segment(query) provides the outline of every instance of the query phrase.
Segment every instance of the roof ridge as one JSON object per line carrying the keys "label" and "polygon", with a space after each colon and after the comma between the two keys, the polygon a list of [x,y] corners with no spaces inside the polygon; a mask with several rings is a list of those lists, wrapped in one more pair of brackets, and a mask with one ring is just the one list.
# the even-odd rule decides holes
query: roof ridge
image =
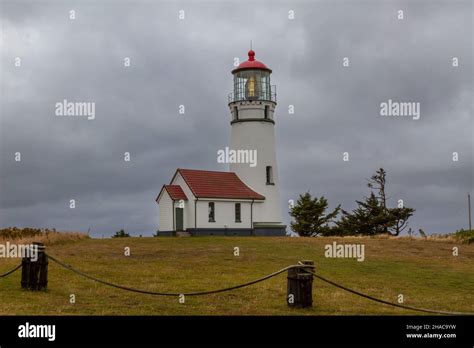
{"label": "roof ridge", "polygon": [[206,172],[224,173],[225,174],[233,174],[238,175],[235,172],[225,171],[210,170],[192,169],[182,168],[178,168],[177,171],[185,170],[186,171]]}

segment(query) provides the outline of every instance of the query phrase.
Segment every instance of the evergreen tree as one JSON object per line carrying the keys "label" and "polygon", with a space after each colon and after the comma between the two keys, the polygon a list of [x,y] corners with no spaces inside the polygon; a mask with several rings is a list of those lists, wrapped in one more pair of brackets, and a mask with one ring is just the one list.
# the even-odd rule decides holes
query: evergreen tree
{"label": "evergreen tree", "polygon": [[327,215],[326,211],[328,207],[328,202],[324,196],[317,198],[316,196],[314,199],[308,191],[304,195],[300,195],[296,205],[291,209],[289,213],[295,220],[291,223],[291,229],[301,236],[311,236],[324,235],[328,233],[330,229],[329,223],[331,223],[338,214],[340,210],[340,205]]}
{"label": "evergreen tree", "polygon": [[415,209],[406,207],[400,208],[394,208],[388,209],[388,213],[391,219],[391,224],[388,229],[388,233],[392,235],[397,236],[406,228],[408,224],[408,220],[414,213]]}
{"label": "evergreen tree", "polygon": [[386,225],[388,224],[389,216],[385,213],[373,191],[365,201],[356,201],[358,207],[351,212],[348,212],[342,209],[342,216],[340,221],[336,222],[337,228],[334,230],[335,234],[344,235],[350,234],[351,235],[361,234],[366,235],[373,235],[383,233]]}

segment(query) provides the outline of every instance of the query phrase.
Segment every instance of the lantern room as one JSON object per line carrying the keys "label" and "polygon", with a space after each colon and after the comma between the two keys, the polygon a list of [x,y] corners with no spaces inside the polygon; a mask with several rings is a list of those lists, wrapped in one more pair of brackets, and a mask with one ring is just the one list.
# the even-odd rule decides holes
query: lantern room
{"label": "lantern room", "polygon": [[248,53],[248,60],[242,63],[235,69],[231,72],[234,76],[234,91],[229,96],[229,103],[239,101],[251,101],[255,100],[270,101],[276,102],[276,97],[275,86],[270,85],[270,75],[272,71],[263,63],[255,59],[255,52],[251,49]]}

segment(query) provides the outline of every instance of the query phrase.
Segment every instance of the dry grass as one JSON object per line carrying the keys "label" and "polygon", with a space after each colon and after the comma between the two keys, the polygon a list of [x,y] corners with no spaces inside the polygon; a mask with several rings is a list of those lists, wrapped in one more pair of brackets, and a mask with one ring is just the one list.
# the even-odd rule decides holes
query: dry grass
{"label": "dry grass", "polygon": [[23,244],[30,244],[33,242],[40,242],[46,245],[64,244],[90,238],[86,233],[59,231],[47,229],[23,228],[18,228],[14,227],[12,228],[6,228],[0,229],[0,241],[4,242],[9,241],[10,243]]}
{"label": "dry grass", "polygon": [[372,236],[348,236],[334,237],[335,239],[339,238],[344,239],[369,239],[392,240],[400,240],[423,241],[438,242],[451,243],[459,243],[460,240],[453,234],[437,234],[427,235],[426,237],[418,236],[394,236],[383,234],[379,234]]}
{"label": "dry grass", "polygon": [[[301,260],[313,259],[318,273],[338,283],[385,300],[396,302],[398,294],[403,294],[407,305],[443,310],[474,312],[474,245],[455,245],[449,242],[401,238],[281,238],[260,237],[198,237],[194,238],[149,238],[83,239],[75,243],[55,244],[47,248],[48,253],[85,272],[121,285],[156,291],[184,292],[207,290],[230,286],[252,280]],[[50,262],[48,291],[36,293],[20,290],[19,272],[0,280],[0,315],[252,315],[367,315],[420,314],[368,301],[315,279],[313,287],[314,307],[306,309],[290,309],[286,304],[286,274],[252,286],[214,295],[186,298],[186,303],[181,305],[175,297],[157,297],[127,292],[101,285],[72,273]],[[365,247],[365,262],[358,262],[353,259],[331,259],[324,256],[324,246],[334,241],[348,243],[363,243]],[[12,268],[19,260],[0,260],[0,273]],[[452,256],[453,246],[459,246],[459,256]],[[240,249],[240,257],[234,257],[233,251],[237,245]],[[131,247],[131,256],[124,256],[124,247]],[[69,298],[71,294],[76,294],[76,304],[70,304]]]}

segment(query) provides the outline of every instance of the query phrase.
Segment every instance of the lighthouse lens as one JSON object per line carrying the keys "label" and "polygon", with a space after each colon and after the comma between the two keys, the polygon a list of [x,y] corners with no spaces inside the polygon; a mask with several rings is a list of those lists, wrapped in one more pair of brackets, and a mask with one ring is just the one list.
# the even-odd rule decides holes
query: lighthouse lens
{"label": "lighthouse lens", "polygon": [[270,92],[270,79],[269,72],[258,70],[245,70],[239,72],[235,74],[234,79],[234,101],[243,100],[270,100],[271,93]]}
{"label": "lighthouse lens", "polygon": [[257,94],[258,95],[256,91],[257,87],[255,80],[255,76],[250,76],[247,82],[246,87],[246,93],[247,99],[250,99],[257,98]]}

